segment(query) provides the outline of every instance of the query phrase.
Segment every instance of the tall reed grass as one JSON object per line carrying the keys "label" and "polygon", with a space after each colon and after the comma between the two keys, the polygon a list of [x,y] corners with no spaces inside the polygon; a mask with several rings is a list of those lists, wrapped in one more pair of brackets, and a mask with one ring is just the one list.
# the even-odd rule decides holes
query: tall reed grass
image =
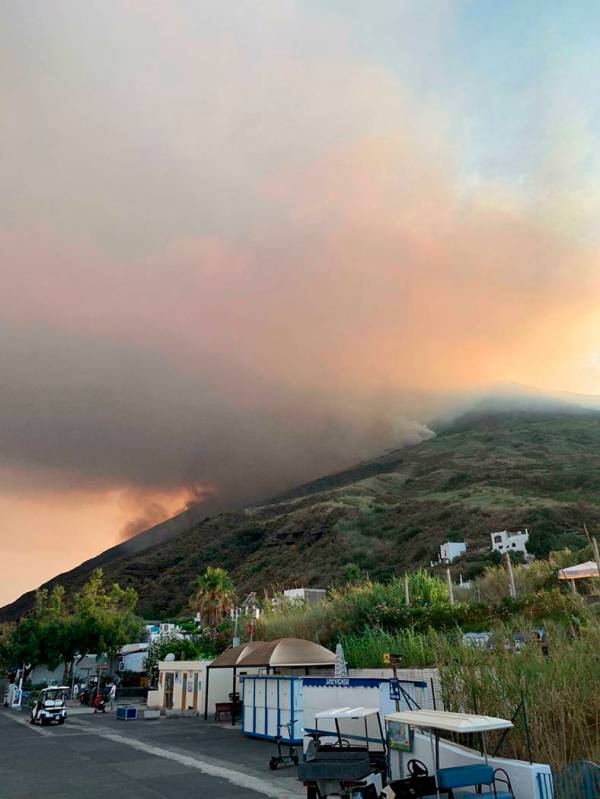
{"label": "tall reed grass", "polygon": [[[505,738],[500,753],[507,757],[528,760],[530,751],[533,761],[548,763],[557,768],[581,758],[600,762],[600,628],[595,621],[578,629],[551,623],[545,628],[545,640],[541,645],[529,621],[521,619],[518,623],[500,627],[494,632],[490,648],[478,648],[464,643],[460,631],[429,631],[421,633],[409,629],[394,633],[373,629],[345,635],[341,639],[349,667],[367,667],[382,665],[384,652],[394,652],[402,657],[402,666],[419,668],[438,667],[444,706],[447,710],[473,712],[510,719],[523,700],[525,704],[515,720],[515,726]],[[517,648],[513,631],[517,627],[526,640]],[[489,734],[489,752],[499,742],[500,734]]]}
{"label": "tall reed grass", "polygon": [[450,710],[468,711],[509,718],[524,698],[531,746],[528,746],[524,711],[515,719],[515,727],[505,739],[502,752],[507,756],[528,760],[529,747],[534,761],[549,763],[556,768],[579,759],[600,761],[600,627],[595,623],[575,631],[555,625],[546,630],[546,644],[542,647],[533,636],[519,651],[515,650],[513,637],[507,629],[496,634],[494,648],[489,650],[460,645],[451,641],[440,640],[436,645],[436,659],[439,670],[445,707]]}

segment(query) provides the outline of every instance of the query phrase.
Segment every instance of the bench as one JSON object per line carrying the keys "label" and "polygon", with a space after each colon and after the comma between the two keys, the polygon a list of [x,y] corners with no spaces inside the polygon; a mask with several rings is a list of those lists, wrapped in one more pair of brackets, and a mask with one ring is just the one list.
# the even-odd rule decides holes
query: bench
{"label": "bench", "polygon": [[216,722],[221,720],[221,715],[224,714],[231,719],[233,711],[235,711],[236,717],[240,717],[242,709],[242,702],[233,702],[229,701],[227,702],[219,702],[215,703],[215,714],[214,718]]}
{"label": "bench", "polygon": [[[479,799],[483,796],[495,797],[493,799],[514,799],[511,783],[507,773],[502,769],[493,769],[490,765],[478,764],[438,769],[437,774],[438,789],[449,792],[450,799]],[[454,792],[454,788],[475,787],[487,786],[487,791],[482,793],[475,790]],[[506,790],[498,790],[496,782],[504,783]],[[500,773],[504,776],[496,776]]]}

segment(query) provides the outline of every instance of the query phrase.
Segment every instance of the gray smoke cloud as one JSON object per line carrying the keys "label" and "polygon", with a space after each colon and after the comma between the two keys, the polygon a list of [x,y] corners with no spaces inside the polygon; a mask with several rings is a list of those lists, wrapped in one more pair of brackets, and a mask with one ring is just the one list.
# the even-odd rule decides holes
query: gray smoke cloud
{"label": "gray smoke cloud", "polygon": [[[143,486],[168,488],[189,487],[190,502],[203,501],[209,493],[209,507],[215,509],[252,500],[339,467],[391,444],[407,440],[416,441],[427,434],[427,429],[406,419],[383,419],[379,412],[358,421],[355,415],[346,420],[314,403],[270,391],[269,403],[247,408],[216,390],[212,376],[182,372],[166,361],[128,346],[41,331],[24,331],[17,335],[3,331],[0,363],[4,388],[0,395],[0,465],[44,473],[58,491],[67,487]],[[166,515],[160,505],[152,504],[123,533],[127,536],[161,520]],[[258,387],[248,385],[250,393]]]}
{"label": "gray smoke cloud", "polygon": [[[124,536],[162,515],[162,502],[148,502],[148,493],[186,488],[188,501],[206,501],[207,512],[252,501],[391,447],[431,435],[424,423],[439,412],[446,392],[508,378],[530,383],[590,386],[598,379],[598,364],[588,365],[599,294],[596,250],[538,218],[536,196],[550,197],[554,142],[548,143],[543,175],[530,174],[526,194],[460,174],[464,130],[454,127],[476,70],[464,69],[464,99],[450,94],[441,52],[454,17],[447,4],[382,2],[372,10],[353,2],[353,24],[338,7],[309,2],[145,2],[8,0],[2,8],[0,86],[8,113],[2,132],[2,190],[0,194],[0,462],[7,491],[131,488],[145,498]],[[376,57],[383,35],[387,57]],[[423,92],[420,76],[437,91]]]}

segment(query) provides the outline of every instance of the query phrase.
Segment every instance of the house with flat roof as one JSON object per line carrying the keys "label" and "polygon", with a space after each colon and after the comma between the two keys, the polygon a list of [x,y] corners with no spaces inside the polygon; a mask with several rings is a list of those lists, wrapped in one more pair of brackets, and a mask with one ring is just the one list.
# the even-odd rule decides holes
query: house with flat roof
{"label": "house with flat roof", "polygon": [[519,552],[527,556],[527,545],[529,538],[529,533],[527,527],[525,530],[512,532],[506,530],[491,533],[492,550],[504,554],[507,552]]}

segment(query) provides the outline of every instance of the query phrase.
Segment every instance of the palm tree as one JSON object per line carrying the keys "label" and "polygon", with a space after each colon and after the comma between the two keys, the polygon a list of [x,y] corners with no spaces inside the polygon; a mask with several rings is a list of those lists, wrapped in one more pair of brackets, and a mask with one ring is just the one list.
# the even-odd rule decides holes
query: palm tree
{"label": "palm tree", "polygon": [[200,613],[201,618],[210,626],[215,626],[221,622],[226,613],[234,607],[235,595],[233,582],[227,571],[222,568],[209,566],[203,575],[197,577],[194,583],[194,591],[191,601],[192,608]]}

